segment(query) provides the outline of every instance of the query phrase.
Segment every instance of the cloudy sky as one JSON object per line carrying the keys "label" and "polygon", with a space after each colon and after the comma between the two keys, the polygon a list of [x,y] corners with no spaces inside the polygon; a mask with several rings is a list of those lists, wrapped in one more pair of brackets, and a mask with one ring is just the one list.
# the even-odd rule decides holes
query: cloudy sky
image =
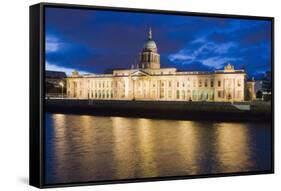
{"label": "cloudy sky", "polygon": [[271,69],[271,25],[270,21],[221,18],[206,17],[184,16],[122,12],[104,11],[99,11],[79,9],[46,8],[46,19],[45,23],[46,37],[46,70],[64,71],[68,74],[75,69],[84,73],[103,73],[106,69],[121,68],[130,68],[131,64],[135,62],[147,38],[147,33],[150,26],[152,28],[153,36],[161,56],[161,67],[175,67],[182,70],[193,70],[206,71],[220,69],[228,62],[233,63],[236,68],[246,68],[250,76],[259,76],[266,71]]}

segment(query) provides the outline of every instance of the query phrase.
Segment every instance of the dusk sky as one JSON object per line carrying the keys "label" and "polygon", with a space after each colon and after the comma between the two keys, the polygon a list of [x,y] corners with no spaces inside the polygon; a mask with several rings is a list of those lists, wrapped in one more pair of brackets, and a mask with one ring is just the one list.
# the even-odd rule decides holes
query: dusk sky
{"label": "dusk sky", "polygon": [[148,28],[152,27],[153,37],[157,45],[161,61],[161,68],[170,67],[175,67],[182,70],[192,71],[206,71],[220,69],[228,62],[232,63],[236,68],[240,68],[246,67],[249,76],[259,76],[266,71],[271,69],[271,21],[237,19],[185,16],[139,13],[88,10],[82,9],[46,8],[46,70],[65,71],[68,75],[75,69],[81,72],[88,73],[103,73],[106,69],[119,68],[129,68],[135,62],[147,39]]}

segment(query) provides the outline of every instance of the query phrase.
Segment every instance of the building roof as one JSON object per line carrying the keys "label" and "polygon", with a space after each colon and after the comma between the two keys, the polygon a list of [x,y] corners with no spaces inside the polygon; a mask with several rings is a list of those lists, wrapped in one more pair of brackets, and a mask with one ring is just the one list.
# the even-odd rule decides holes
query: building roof
{"label": "building roof", "polygon": [[49,78],[58,79],[66,78],[67,77],[65,72],[57,71],[45,71],[45,78]]}

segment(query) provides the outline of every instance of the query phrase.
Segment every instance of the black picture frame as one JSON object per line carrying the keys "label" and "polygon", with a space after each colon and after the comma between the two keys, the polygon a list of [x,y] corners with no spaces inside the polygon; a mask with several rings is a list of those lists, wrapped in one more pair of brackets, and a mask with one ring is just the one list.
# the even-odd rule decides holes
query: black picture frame
{"label": "black picture frame", "polygon": [[[114,7],[93,6],[83,5],[62,4],[50,3],[40,3],[35,5],[30,6],[30,72],[29,85],[30,83],[30,93],[29,100],[30,104],[29,115],[30,115],[29,144],[30,153],[29,158],[29,184],[39,188],[47,188],[71,186],[94,185],[102,184],[123,183],[170,180],[197,178],[223,177],[230,176],[254,175],[261,174],[269,174],[274,173],[274,17],[266,17],[243,15],[220,14],[208,13],[201,13],[163,10],[141,9]],[[44,148],[44,97],[45,61],[45,25],[44,21],[45,17],[45,8],[48,7],[94,10],[103,10],[123,12],[133,12],[175,15],[224,18],[231,18],[260,20],[271,21],[271,69],[272,67],[271,77],[272,81],[271,86],[272,91],[271,102],[271,122],[272,126],[271,137],[271,163],[272,165],[270,170],[264,171],[255,171],[247,172],[229,173],[198,175],[179,176],[167,177],[147,178],[124,180],[79,182],[71,183],[55,184],[49,185],[44,183],[44,155],[45,157]]]}

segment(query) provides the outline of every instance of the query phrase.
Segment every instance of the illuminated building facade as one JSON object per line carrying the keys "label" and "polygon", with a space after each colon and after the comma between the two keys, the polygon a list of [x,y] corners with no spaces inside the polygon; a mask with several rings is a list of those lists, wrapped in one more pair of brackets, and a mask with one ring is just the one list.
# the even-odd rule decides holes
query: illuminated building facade
{"label": "illuminated building facade", "polygon": [[235,70],[233,65],[229,64],[225,65],[224,70],[217,70],[210,72],[201,72],[197,71],[181,72],[174,68],[160,68],[160,58],[155,41],[152,38],[152,33],[149,29],[148,39],[144,46],[143,50],[141,51],[138,63],[131,66],[131,69],[121,70],[114,70],[112,74],[98,74],[80,75],[76,70],[67,79],[67,95],[69,98],[80,99],[96,99],[119,100],[147,100],[184,101],[244,101],[245,97],[246,81],[246,74],[244,70]]}

